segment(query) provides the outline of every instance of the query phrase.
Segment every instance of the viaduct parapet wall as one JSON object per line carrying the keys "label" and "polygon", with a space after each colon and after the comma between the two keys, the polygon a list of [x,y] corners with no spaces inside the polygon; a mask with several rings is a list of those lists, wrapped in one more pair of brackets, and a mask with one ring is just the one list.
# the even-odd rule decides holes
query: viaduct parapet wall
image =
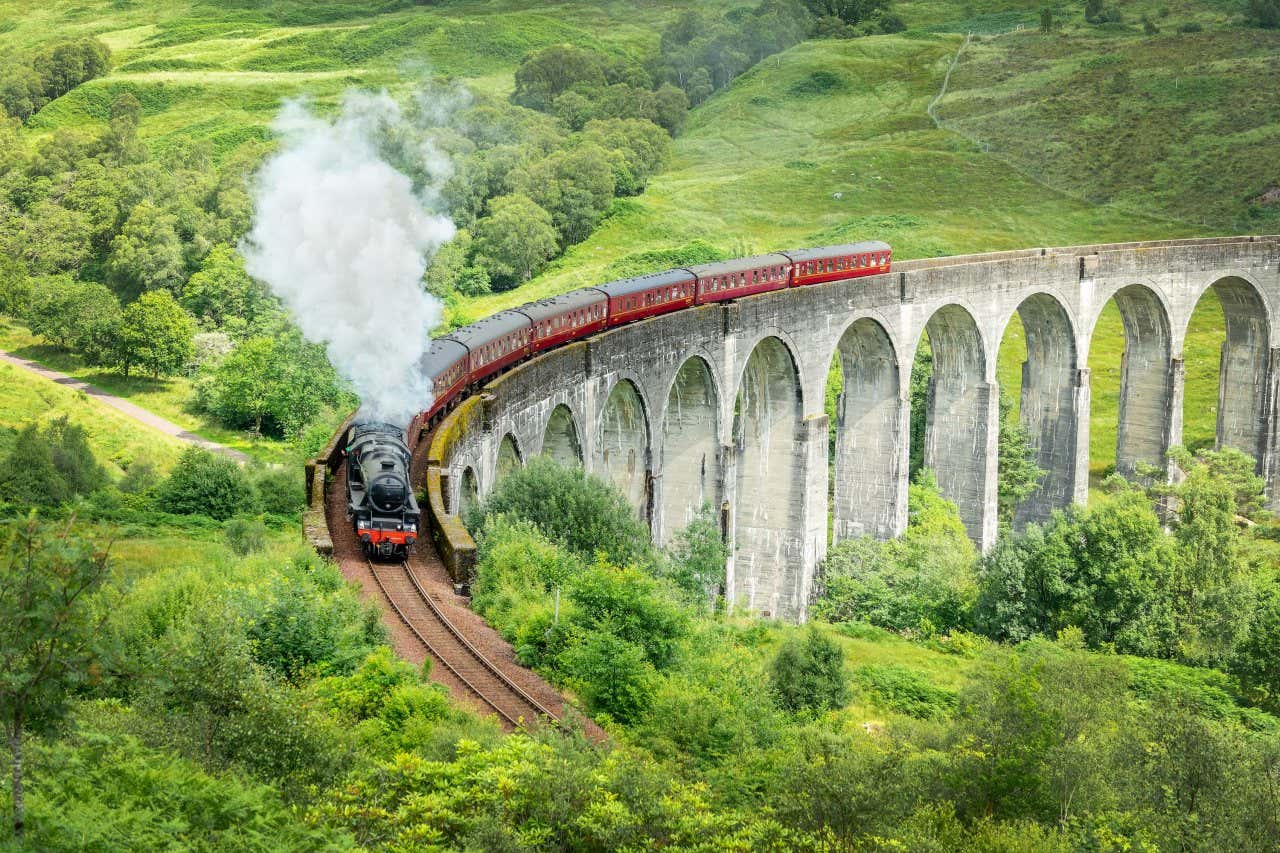
{"label": "viaduct parapet wall", "polygon": [[[1280,339],[1280,237],[1240,237],[1027,250],[896,263],[891,274],[764,294],[721,305],[699,307],[621,328],[541,356],[494,380],[456,422],[446,458],[439,460],[447,511],[454,514],[487,493],[510,468],[541,452],[616,482],[650,526],[656,543],[664,543],[706,503],[718,509],[731,550],[725,592],[735,606],[791,620],[804,619],[817,566],[827,552],[829,512],[832,542],[863,535],[894,537],[906,527],[911,365],[926,332],[933,356],[923,457],[978,546],[989,548],[996,536],[998,393],[995,362],[1004,330],[1016,311],[1024,325],[1028,356],[1021,375],[1020,412],[1047,476],[1017,511],[1017,522],[1045,519],[1055,509],[1086,500],[1088,487],[1091,336],[1102,308],[1115,297],[1125,330],[1116,460],[1118,471],[1132,474],[1140,463],[1159,465],[1182,438],[1183,344],[1191,315],[1202,294],[1214,287],[1227,319],[1217,419],[1217,442],[1244,450],[1257,459],[1272,507],[1280,506]],[[825,390],[830,363],[839,355],[845,387],[836,409],[834,470],[830,472]]]}

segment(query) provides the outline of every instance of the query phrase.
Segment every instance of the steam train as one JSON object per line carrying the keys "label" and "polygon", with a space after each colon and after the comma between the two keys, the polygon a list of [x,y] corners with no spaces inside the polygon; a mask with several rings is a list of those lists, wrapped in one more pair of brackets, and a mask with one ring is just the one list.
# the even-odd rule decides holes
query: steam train
{"label": "steam train", "polygon": [[422,366],[433,381],[434,399],[429,409],[415,416],[407,435],[414,435],[445,413],[466,389],[478,387],[495,374],[540,352],[628,323],[700,305],[722,302],[771,291],[890,272],[893,251],[886,242],[869,241],[835,246],[776,253],[663,271],[582,289],[503,311],[433,341]]}
{"label": "steam train", "polygon": [[348,513],[366,555],[404,558],[418,536],[419,508],[410,485],[409,470],[410,454],[401,428],[386,423],[363,421],[353,423],[348,429],[345,442],[348,482]]}

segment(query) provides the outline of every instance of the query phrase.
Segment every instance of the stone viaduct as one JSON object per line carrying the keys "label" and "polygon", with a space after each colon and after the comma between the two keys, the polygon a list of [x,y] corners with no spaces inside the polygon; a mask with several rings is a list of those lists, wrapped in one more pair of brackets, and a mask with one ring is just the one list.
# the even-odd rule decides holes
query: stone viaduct
{"label": "stone viaduct", "polygon": [[[706,502],[719,509],[730,551],[726,593],[735,606],[792,620],[804,619],[816,568],[828,547],[828,515],[834,541],[862,535],[893,537],[906,527],[911,365],[925,332],[934,356],[923,457],[945,495],[956,502],[971,537],[984,549],[996,538],[998,395],[995,359],[1005,327],[1017,311],[1025,328],[1027,359],[1023,366],[1020,411],[1047,476],[1016,513],[1019,521],[1043,519],[1055,508],[1086,500],[1088,486],[1091,335],[1101,309],[1114,298],[1122,315],[1125,337],[1116,459],[1120,472],[1133,472],[1138,463],[1162,464],[1167,448],[1182,441],[1183,340],[1193,308],[1210,287],[1220,299],[1226,319],[1217,423],[1218,443],[1243,449],[1257,459],[1272,507],[1280,503],[1280,314],[1280,237],[1242,237],[1026,250],[895,263],[889,274],[765,294],[731,303],[696,308],[619,329],[541,356],[492,381],[477,404],[464,408],[441,469],[447,511],[456,514],[532,453],[576,463],[617,483],[649,524],[656,542],[663,543]],[[830,363],[839,354],[845,386],[838,407],[833,471],[829,471],[825,389]]]}

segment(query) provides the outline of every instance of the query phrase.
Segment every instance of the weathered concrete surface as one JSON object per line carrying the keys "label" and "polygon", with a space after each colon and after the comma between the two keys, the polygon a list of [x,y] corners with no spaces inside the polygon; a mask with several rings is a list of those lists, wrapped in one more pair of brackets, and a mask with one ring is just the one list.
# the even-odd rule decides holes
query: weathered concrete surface
{"label": "weathered concrete surface", "polygon": [[1194,305],[1212,287],[1222,302],[1228,326],[1219,412],[1219,443],[1240,447],[1256,457],[1273,506],[1280,505],[1279,376],[1280,237],[1246,237],[1028,250],[898,263],[891,274],[761,295],[734,303],[697,308],[620,329],[539,357],[494,381],[445,461],[451,507],[485,494],[497,480],[501,445],[508,435],[519,459],[541,452],[586,460],[587,468],[617,481],[663,543],[705,502],[727,506],[725,525],[732,547],[727,591],[730,602],[785,618],[803,619],[815,569],[827,549],[828,481],[825,385],[832,358],[839,354],[846,386],[837,411],[833,537],[896,535],[905,526],[909,415],[906,397],[915,351],[926,332],[935,355],[925,453],[975,541],[987,548],[996,534],[997,350],[1008,321],[1017,311],[1027,331],[1028,356],[1019,393],[1022,415],[1047,478],[1017,512],[1018,521],[1034,520],[1087,495],[1090,340],[1098,315],[1113,296],[1122,312],[1126,336],[1117,463],[1122,472],[1163,461],[1169,445],[1181,442],[1182,346]]}

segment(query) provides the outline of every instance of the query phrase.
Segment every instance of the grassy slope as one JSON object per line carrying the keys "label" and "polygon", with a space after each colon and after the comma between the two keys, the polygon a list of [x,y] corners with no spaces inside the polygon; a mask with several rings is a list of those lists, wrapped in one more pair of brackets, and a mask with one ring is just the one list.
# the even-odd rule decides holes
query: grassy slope
{"label": "grassy slope", "polygon": [[[1230,3],[1139,3],[1125,8],[1130,21],[1167,7],[1160,37],[1146,38],[1134,27],[1092,28],[1073,23],[1051,38],[1030,31],[974,41],[962,57],[939,112],[947,130],[934,129],[925,112],[961,39],[946,33],[1007,31],[1019,25],[1034,27],[1041,4],[1014,0],[903,0],[899,9],[915,31],[897,36],[802,45],[765,62],[694,113],[668,170],[639,198],[622,201],[598,232],[525,287],[461,305],[458,315],[470,319],[509,305],[607,278],[614,262],[701,238],[732,254],[872,236],[890,239],[902,258],[1035,245],[1221,233],[1255,221],[1262,232],[1280,206],[1250,213],[1247,200],[1273,180],[1277,105],[1267,97],[1280,39],[1255,32],[1213,32],[1233,21]],[[480,94],[509,92],[514,64],[528,50],[564,40],[637,54],[652,47],[657,26],[679,10],[667,4],[458,0],[441,6],[373,14],[389,4],[278,2],[257,10],[245,4],[52,4],[35,9],[0,0],[0,16],[18,22],[0,35],[0,48],[28,48],[67,34],[97,34],[113,47],[116,69],[45,108],[33,124],[33,133],[103,121],[112,94],[127,87],[144,103],[143,136],[159,149],[185,137],[207,138],[222,156],[246,141],[264,138],[281,97],[305,93],[323,105],[349,85],[405,88],[429,73],[461,76]],[[1094,338],[1094,467],[1105,467],[1112,454],[1121,338],[1112,309]],[[1188,339],[1187,439],[1212,434],[1219,323],[1210,304],[1201,311],[1207,332]],[[231,439],[183,411],[181,382],[162,389],[120,382],[117,389],[212,438]],[[1014,323],[1007,337],[1000,374],[1016,378],[1020,331]],[[1193,19],[1211,30],[1197,35],[1177,34],[1176,26]],[[1194,65],[1182,62],[1173,84],[1170,59],[1189,55],[1209,57]],[[1109,91],[1120,69],[1128,71],[1129,91]],[[1078,19],[1077,8],[1059,5],[1059,19]],[[1216,169],[1195,168],[1206,157],[1219,158]],[[1056,156],[1038,156],[1047,139]]]}
{"label": "grassy slope", "polygon": [[[112,371],[86,366],[79,357],[43,343],[24,327],[0,315],[0,348],[15,355],[39,362],[130,401],[171,421],[181,427],[211,440],[244,452],[261,461],[268,462],[286,461],[294,457],[290,445],[280,440],[252,436],[247,433],[224,427],[204,413],[194,411],[192,404],[192,382],[184,377],[154,379],[147,376],[123,376]],[[139,424],[136,429],[150,432]]]}
{"label": "grassy slope", "polygon": [[181,452],[182,444],[139,424],[83,393],[31,375],[15,366],[0,363],[0,454],[7,454],[12,447],[17,430],[31,421],[45,422],[63,416],[86,430],[89,443],[96,456],[118,474],[134,460],[149,459],[161,470],[167,469]]}

